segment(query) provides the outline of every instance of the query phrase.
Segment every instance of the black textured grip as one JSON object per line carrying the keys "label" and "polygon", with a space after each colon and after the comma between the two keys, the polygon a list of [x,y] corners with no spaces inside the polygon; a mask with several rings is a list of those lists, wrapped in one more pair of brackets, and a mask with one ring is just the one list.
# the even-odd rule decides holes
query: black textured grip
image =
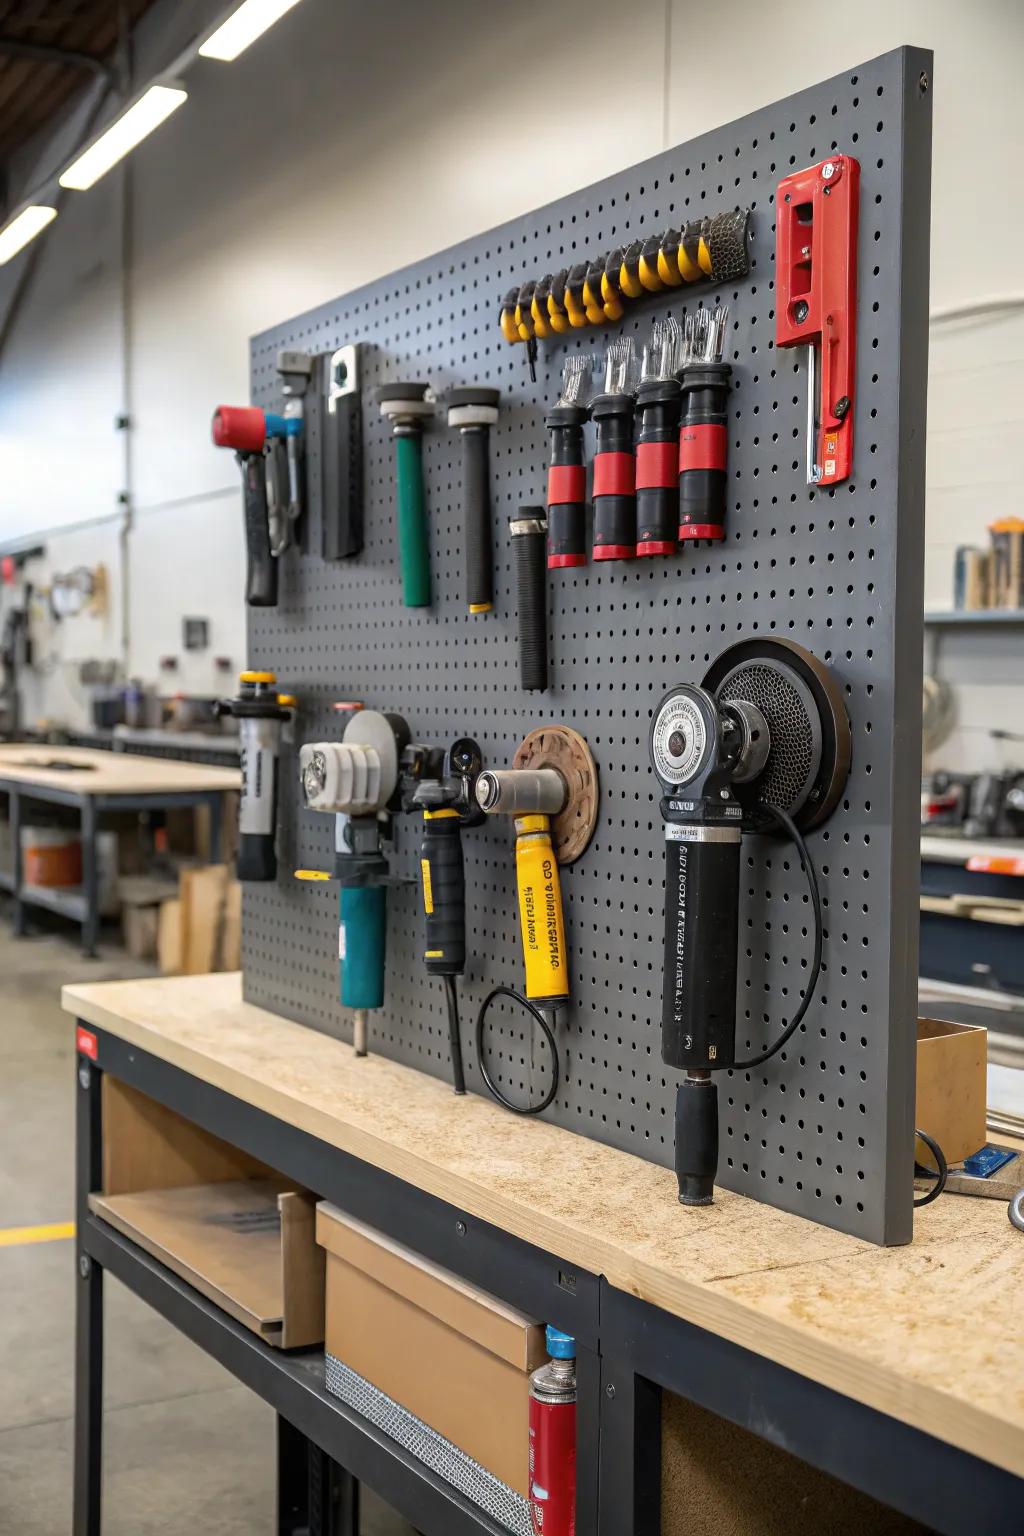
{"label": "black textured grip", "polygon": [[[737,828],[734,842],[666,840],[666,911],[664,953],[662,1055],[667,1065],[690,1070],[730,1068],[735,1056],[736,994],[740,842]],[[666,831],[725,833],[727,828],[670,828]]]}
{"label": "black textured grip", "polygon": [[459,814],[434,813],[425,814],[421,852],[421,874],[425,919],[425,941],[424,956],[428,973],[438,975],[460,975],[465,967],[466,951],[465,928],[465,878]]}
{"label": "black textured grip", "polygon": [[714,1179],[717,1171],[719,1130],[717,1082],[712,1077],[702,1078],[685,1078],[677,1087],[675,1118],[675,1161],[680,1203],[698,1206],[713,1204]]}
{"label": "black textured grip", "polygon": [[485,425],[461,428],[463,464],[462,468],[466,585],[466,600],[471,611],[486,611],[493,604],[493,568],[489,460],[489,430]]}
{"label": "black textured grip", "polygon": [[247,555],[246,602],[250,607],[275,607],[278,599],[278,582],[277,563],[271,553],[269,532],[265,461],[263,453],[250,453],[240,457],[243,476],[244,498],[244,515]]}
{"label": "black textured grip", "polygon": [[520,679],[522,688],[527,691],[546,691],[548,684],[548,656],[545,534],[542,521],[535,530],[513,535],[516,582],[520,659]]}

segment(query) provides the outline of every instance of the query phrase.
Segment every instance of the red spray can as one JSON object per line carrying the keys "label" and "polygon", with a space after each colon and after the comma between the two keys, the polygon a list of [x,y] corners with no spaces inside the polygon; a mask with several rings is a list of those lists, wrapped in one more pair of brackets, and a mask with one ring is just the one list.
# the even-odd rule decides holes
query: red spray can
{"label": "red spray can", "polygon": [[529,1393],[529,1471],[531,1520],[535,1536],[575,1536],[576,1470],[576,1371],[574,1338],[548,1325],[546,1332],[546,1346],[551,1359],[531,1374]]}

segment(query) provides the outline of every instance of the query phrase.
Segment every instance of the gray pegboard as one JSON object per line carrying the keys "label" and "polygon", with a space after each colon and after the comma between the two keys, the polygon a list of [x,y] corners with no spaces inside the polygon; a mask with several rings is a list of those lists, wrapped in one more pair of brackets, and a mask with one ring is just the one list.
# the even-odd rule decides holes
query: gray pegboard
{"label": "gray pegboard", "polygon": [[[810,843],[821,874],[827,932],[819,993],[792,1045],[761,1069],[722,1079],[722,1184],[878,1242],[909,1239],[916,990],[921,622],[930,152],[930,54],[900,49],[260,335],[252,344],[253,400],[276,405],[275,353],[284,344],[318,352],[365,341],[366,550],[358,560],[333,564],[291,554],[283,564],[280,607],[249,613],[250,662],[273,667],[300,699],[299,740],[337,732],[329,703],[349,697],[405,714],[417,739],[441,744],[471,733],[492,765],[504,765],[532,726],[562,720],[585,735],[601,768],[601,813],[586,857],[563,873],[575,1003],[561,1037],[564,1079],[549,1119],[664,1164],[671,1164],[675,1078],[659,1060],[665,853],[646,741],[652,708],[672,684],[698,678],[725,644],[758,631],[797,638],[837,671],[854,730],[854,765],[841,807]],[[543,502],[547,448],[542,412],[555,397],[566,345],[600,350],[619,325],[541,344],[537,383],[531,386],[523,348],[506,345],[496,324],[500,298],[511,285],[695,215],[740,205],[752,207],[751,276],[723,290],[681,290],[633,309],[623,322],[643,336],[655,314],[721,298],[731,306],[730,488],[727,541],[678,556],[550,574],[551,689],[543,698],[520,691],[506,519],[518,504]],[[855,476],[837,489],[812,491],[804,482],[804,358],[773,349],[774,186],[781,177],[838,149],[856,155],[862,168]],[[430,611],[403,608],[396,548],[391,438],[368,398],[376,383],[399,378],[429,379],[437,393],[471,381],[502,389],[501,421],[492,434],[496,607],[487,617],[466,614],[462,576],[459,439],[437,418],[424,440],[435,603]],[[336,889],[294,882],[294,867],[330,865],[332,819],[302,810],[294,764],[285,763],[278,883],[245,889],[244,964],[247,999],[345,1038],[350,1026],[337,1001]],[[740,1042],[749,1051],[776,1034],[796,1005],[810,955],[809,905],[797,859],[784,843],[747,838],[741,935]],[[449,1069],[442,987],[423,973],[414,818],[400,821],[394,867],[411,882],[389,894],[387,1007],[371,1021],[371,1049],[445,1078]],[[481,1089],[471,1041],[476,1008],[494,983],[522,984],[509,830],[494,822],[466,834],[470,965],[461,989],[468,1082]],[[518,1014],[494,1013],[491,1062],[510,1092],[537,1092],[544,1079]],[[311,548],[319,549],[319,506],[312,474]]]}

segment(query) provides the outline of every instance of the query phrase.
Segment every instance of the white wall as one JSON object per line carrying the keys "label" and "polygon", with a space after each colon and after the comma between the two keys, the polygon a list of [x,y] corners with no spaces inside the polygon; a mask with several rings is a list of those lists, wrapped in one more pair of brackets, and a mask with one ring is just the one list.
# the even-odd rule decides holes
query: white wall
{"label": "white wall", "polygon": [[[248,336],[334,295],[905,41],[935,48],[932,307],[1021,289],[1022,214],[1007,169],[1019,160],[1018,72],[1024,49],[1024,8],[1014,0],[984,0],[968,10],[954,0],[864,0],[840,22],[815,0],[734,0],[726,12],[689,0],[639,0],[626,10],[608,0],[520,0],[514,11],[464,0],[394,0],[388,7],[306,0],[231,67],[201,62],[190,72],[188,104],[132,157],[129,384],[132,403],[135,527],[131,537],[130,670],[149,677],[158,655],[179,651],[182,612],[209,613],[224,640],[210,651],[240,656],[244,631],[240,516],[233,464],[208,445],[209,411],[218,400],[245,398]],[[122,403],[116,177],[70,204],[50,233],[38,278],[0,366],[0,443],[6,482],[0,494],[0,540],[108,509],[122,484],[121,445],[111,423]],[[1019,506],[1012,443],[1024,420],[1024,314],[933,328],[930,410],[927,601],[948,604],[953,547],[982,537],[992,514]],[[140,41],[140,67],[162,61],[204,6],[189,0],[155,7]],[[983,697],[1006,725],[1023,714],[1013,672]],[[949,744],[947,762],[985,748],[981,735],[967,732]],[[191,687],[214,686],[200,664]],[[962,674],[971,656],[947,651]]]}

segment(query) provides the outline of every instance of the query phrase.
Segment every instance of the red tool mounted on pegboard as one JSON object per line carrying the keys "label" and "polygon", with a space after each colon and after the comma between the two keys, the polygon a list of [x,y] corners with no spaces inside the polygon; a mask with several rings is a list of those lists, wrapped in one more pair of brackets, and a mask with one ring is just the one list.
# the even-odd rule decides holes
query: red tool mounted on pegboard
{"label": "red tool mounted on pegboard", "polygon": [[812,484],[834,484],[849,477],[852,471],[856,330],[857,252],[860,163],[847,155],[834,155],[819,164],[786,177],[778,185],[776,201],[777,225],[776,256],[776,346],[804,345],[808,350],[807,480]]}

